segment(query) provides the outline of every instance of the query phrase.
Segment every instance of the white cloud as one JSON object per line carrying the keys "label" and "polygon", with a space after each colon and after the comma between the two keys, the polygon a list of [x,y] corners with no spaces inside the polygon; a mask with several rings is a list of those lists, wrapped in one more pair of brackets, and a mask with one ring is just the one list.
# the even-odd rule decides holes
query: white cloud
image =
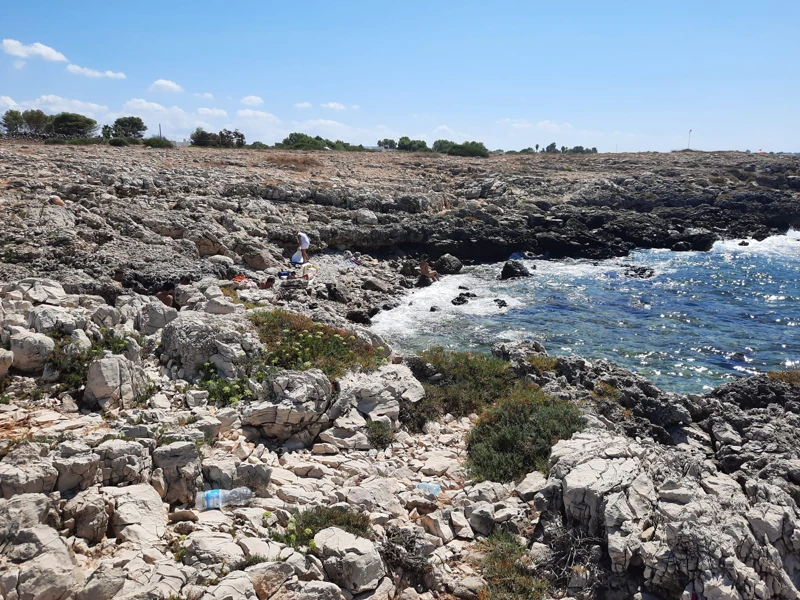
{"label": "white cloud", "polygon": [[0,47],[5,53],[22,58],[28,58],[39,57],[49,61],[67,61],[67,58],[61,53],[52,48],[37,42],[30,45],[25,45],[16,40],[10,39],[3,39]]}
{"label": "white cloud", "polygon": [[183,88],[178,84],[172,81],[163,79],[158,79],[150,86],[149,90],[151,91],[168,92],[173,93],[182,92]]}
{"label": "white cloud", "polygon": [[550,120],[543,120],[535,123],[525,119],[515,119],[505,118],[497,121],[498,124],[502,124],[509,125],[513,128],[522,129],[534,128],[541,131],[556,133],[560,133],[573,131],[573,126],[569,123],[560,123]]}
{"label": "white cloud", "polygon": [[302,126],[309,129],[314,128],[333,128],[337,129],[348,128],[348,126],[342,123],[333,120],[323,119],[315,119],[313,120],[308,120],[302,123]]}
{"label": "white cloud", "polygon": [[312,103],[308,102],[301,102],[294,104],[295,108],[304,109],[310,108],[312,107]]}
{"label": "white cloud", "polygon": [[26,61],[22,60],[18,60],[13,63],[14,68],[18,69],[22,69],[26,65]]}
{"label": "white cloud", "polygon": [[256,119],[270,123],[281,123],[280,119],[274,115],[266,112],[249,109],[239,109],[236,114],[239,117],[251,119]]}
{"label": "white cloud", "polygon": [[456,131],[445,125],[440,125],[434,129],[434,133],[441,133],[449,135],[454,136],[456,135]]}
{"label": "white cloud", "polygon": [[345,110],[346,108],[343,104],[336,102],[329,102],[327,103],[319,105],[324,108],[328,108],[336,110]]}
{"label": "white cloud", "polygon": [[227,113],[224,109],[210,108],[198,108],[197,111],[198,115],[206,116],[223,117],[227,117]]}
{"label": "white cloud", "polygon": [[213,94],[206,92],[204,93],[194,93],[193,95],[196,97],[206,99],[212,99],[213,101],[214,97]]}
{"label": "white cloud", "polygon": [[37,108],[49,113],[68,112],[75,112],[89,116],[94,118],[104,116],[108,111],[108,107],[103,105],[71,99],[64,98],[56,95],[44,95],[34,100],[21,103],[21,106],[28,108]]}
{"label": "white cloud", "polygon": [[102,72],[73,64],[69,64],[66,69],[71,73],[81,75],[92,78],[103,78],[122,79],[126,79],[126,75],[121,72],[113,72],[109,70]]}
{"label": "white cloud", "polygon": [[351,106],[352,110],[357,111],[361,109],[360,105],[355,104]]}
{"label": "white cloud", "polygon": [[259,106],[263,104],[263,100],[257,96],[251,95],[245,97],[241,99],[241,103],[248,106]]}
{"label": "white cloud", "polygon": [[107,119],[112,122],[116,117],[133,115],[141,117],[152,132],[157,132],[160,124],[163,134],[174,139],[181,139],[188,138],[189,133],[197,127],[202,127],[209,130],[217,130],[217,124],[210,124],[207,119],[210,115],[205,115],[190,113],[177,106],[168,107],[155,102],[151,102],[140,98],[133,98],[124,103],[120,111],[108,115]]}
{"label": "white cloud", "polygon": [[16,106],[16,102],[8,96],[0,96],[0,107],[7,109]]}

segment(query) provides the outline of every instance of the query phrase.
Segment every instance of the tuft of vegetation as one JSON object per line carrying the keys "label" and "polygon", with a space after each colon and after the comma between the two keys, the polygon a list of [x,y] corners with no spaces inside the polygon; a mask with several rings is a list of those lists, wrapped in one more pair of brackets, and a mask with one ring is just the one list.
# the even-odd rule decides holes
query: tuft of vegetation
{"label": "tuft of vegetation", "polygon": [[369,517],[364,514],[337,507],[314,507],[301,512],[299,511],[294,512],[284,534],[273,532],[272,536],[274,540],[285,544],[295,549],[302,547],[309,547],[318,532],[330,527],[336,527],[357,536],[369,539],[373,538],[374,534]]}
{"label": "tuft of vegetation", "polygon": [[527,554],[526,547],[512,534],[506,531],[499,530],[494,533],[481,544],[484,555],[483,566],[483,576],[487,583],[487,587],[481,592],[480,600],[542,600],[547,597],[548,584],[545,580],[535,577],[532,568],[526,564]]}
{"label": "tuft of vegetation", "polygon": [[259,311],[250,315],[250,319],[257,329],[260,339],[269,349],[268,364],[280,369],[305,370],[318,367],[331,379],[339,378],[347,371],[358,367],[372,371],[386,361],[373,346],[357,338],[346,331],[318,323],[305,316],[286,312],[280,309],[271,311]]}
{"label": "tuft of vegetation", "polygon": [[256,307],[256,305],[252,303],[248,302],[244,302],[239,296],[238,291],[232,288],[228,287],[222,287],[221,290],[222,294],[230,301],[235,304],[242,305],[247,309],[252,309]]}
{"label": "tuft of vegetation", "polygon": [[77,390],[86,383],[90,364],[96,359],[100,357],[105,350],[109,350],[114,354],[120,354],[124,352],[128,344],[127,339],[115,336],[113,330],[103,329],[101,339],[95,342],[91,348],[76,354],[66,354],[66,347],[72,343],[71,337],[55,334],[51,335],[55,342],[55,349],[48,362],[50,368],[60,373],[60,379],[62,391],[72,391]]}
{"label": "tuft of vegetation", "polygon": [[268,558],[262,555],[254,554],[236,563],[231,567],[231,571],[239,570],[243,571],[249,567],[266,562],[270,562]]}
{"label": "tuft of vegetation", "polygon": [[419,357],[422,361],[429,363],[444,377],[437,383],[423,383],[427,397],[414,404],[401,406],[401,420],[410,431],[419,432],[426,422],[434,420],[447,413],[460,417],[479,412],[507,393],[514,385],[514,377],[506,361],[482,353],[448,351],[441,347],[433,347],[421,353]]}
{"label": "tuft of vegetation", "polygon": [[594,384],[592,395],[597,399],[615,402],[619,402],[621,395],[618,389],[607,382],[599,381]]}
{"label": "tuft of vegetation", "polygon": [[528,357],[528,362],[538,373],[547,372],[557,372],[558,361],[557,358],[548,356],[543,354],[534,354]]}
{"label": "tuft of vegetation", "polygon": [[45,146],[46,145],[65,145],[67,144],[67,140],[60,138],[49,138],[44,141]]}
{"label": "tuft of vegetation", "polygon": [[269,149],[270,147],[269,145],[259,141],[256,141],[252,143],[245,146],[246,148],[251,149]]}
{"label": "tuft of vegetation", "polygon": [[791,385],[800,386],[800,370],[783,370],[781,371],[769,371],[767,374],[769,378],[775,381],[786,383]]}
{"label": "tuft of vegetation", "polygon": [[397,527],[391,526],[387,528],[385,541],[378,546],[379,553],[394,575],[400,579],[401,587],[415,587],[423,583],[426,575],[431,572],[432,567],[423,551],[423,544],[419,533],[410,529],[401,529]]}
{"label": "tuft of vegetation", "polygon": [[173,142],[164,138],[156,137],[151,137],[143,140],[144,147],[153,148],[174,148]]}
{"label": "tuft of vegetation", "polygon": [[391,428],[391,426],[383,422],[371,420],[367,422],[366,429],[367,429],[366,433],[371,446],[377,449],[384,450],[390,446],[394,440],[394,434]]}
{"label": "tuft of vegetation", "polygon": [[119,147],[127,147],[128,145],[124,138],[111,138],[108,142],[110,146]]}
{"label": "tuft of vegetation", "polygon": [[10,395],[4,394],[0,394],[0,405],[6,405],[10,404],[11,399]]}
{"label": "tuft of vegetation", "polygon": [[584,427],[585,420],[579,409],[569,402],[552,398],[546,395],[536,386],[519,384],[495,405],[486,409],[469,435],[467,443],[467,467],[473,479],[501,482],[518,481],[535,469],[547,474],[551,447],[559,440],[566,439]]}

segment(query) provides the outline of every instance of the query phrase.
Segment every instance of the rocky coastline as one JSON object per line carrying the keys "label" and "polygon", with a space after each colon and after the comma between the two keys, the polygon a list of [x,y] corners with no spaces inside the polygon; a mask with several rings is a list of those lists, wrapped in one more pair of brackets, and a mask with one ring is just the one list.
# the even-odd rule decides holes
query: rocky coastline
{"label": "rocky coastline", "polygon": [[[551,355],[536,341],[496,344],[491,352],[517,381],[581,411],[582,430],[554,442],[545,468],[513,481],[471,480],[468,443],[480,414],[443,414],[416,430],[406,420],[447,376],[436,364],[398,353],[369,327],[370,317],[394,307],[419,281],[418,254],[429,253],[442,274],[458,272],[464,263],[504,261],[515,251],[557,257],[622,257],[635,246],[707,251],[716,239],[760,238],[800,226],[800,158],[783,156],[699,153],[510,157],[475,160],[426,155],[71,148],[18,143],[0,145],[0,438],[0,596],[4,599],[332,599],[533,598],[749,599],[800,598],[800,384],[767,374],[741,379],[702,395],[671,393],[609,362]],[[491,571],[492,542],[500,532],[524,549],[512,569],[543,583],[540,589],[501,596]],[[278,291],[233,282],[240,274],[258,283],[286,268],[297,228],[310,234],[316,278],[280,281]],[[197,493],[248,487],[255,496],[244,505],[199,511]],[[163,284],[180,280],[170,308],[152,296]],[[508,276],[525,276],[511,263]],[[325,515],[320,524],[302,516]]]}

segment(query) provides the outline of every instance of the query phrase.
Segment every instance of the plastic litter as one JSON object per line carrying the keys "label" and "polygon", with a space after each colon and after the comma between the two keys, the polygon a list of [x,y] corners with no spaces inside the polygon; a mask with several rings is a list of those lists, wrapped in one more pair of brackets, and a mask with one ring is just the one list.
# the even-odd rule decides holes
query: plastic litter
{"label": "plastic litter", "polygon": [[302,252],[298,249],[295,254],[291,257],[291,263],[295,265],[299,265],[303,263],[304,262],[302,254]]}
{"label": "plastic litter", "polygon": [[229,505],[243,505],[248,503],[256,495],[248,488],[244,487],[241,487],[230,490],[211,490],[197,493],[195,500],[195,509],[200,510],[220,509],[221,507]]}
{"label": "plastic litter", "polygon": [[429,494],[436,496],[440,494],[442,490],[440,485],[430,482],[424,482],[416,484],[417,489]]}

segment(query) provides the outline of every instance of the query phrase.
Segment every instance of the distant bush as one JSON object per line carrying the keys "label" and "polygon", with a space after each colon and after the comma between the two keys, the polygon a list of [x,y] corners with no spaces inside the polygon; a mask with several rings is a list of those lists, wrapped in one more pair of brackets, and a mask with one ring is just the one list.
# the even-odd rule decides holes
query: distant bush
{"label": "distant bush", "polygon": [[275,143],[275,148],[302,150],[320,150],[355,151],[366,151],[362,144],[357,146],[338,140],[334,141],[318,136],[312,137],[303,133],[293,132],[280,143]]}
{"label": "distant bush", "polygon": [[547,597],[548,585],[546,581],[533,576],[530,569],[525,563],[527,548],[511,533],[501,530],[496,532],[480,544],[483,552],[482,573],[487,585],[480,595],[481,600],[542,600]]}
{"label": "distant bush", "polygon": [[273,366],[284,369],[305,370],[319,367],[331,380],[340,377],[348,370],[359,367],[369,370],[373,370],[383,363],[384,359],[372,345],[357,338],[346,331],[315,322],[308,317],[279,310],[257,312],[249,316],[257,330],[261,341],[269,348],[268,363]]}
{"label": "distant bush", "polygon": [[119,147],[127,147],[128,145],[125,140],[126,139],[120,138],[111,138],[108,142],[110,146]]}
{"label": "distant bush", "polygon": [[551,447],[559,440],[566,439],[584,427],[585,420],[580,410],[574,404],[547,396],[536,386],[519,384],[495,405],[486,409],[469,435],[467,445],[467,468],[474,479],[501,482],[518,481],[535,469],[547,474]]}
{"label": "distant bush", "polygon": [[767,374],[770,379],[788,384],[800,386],[800,370],[784,370],[782,371],[771,371]]}
{"label": "distant bush", "polygon": [[144,141],[140,138],[132,137],[129,137],[125,138],[120,138],[124,140],[126,144],[131,145],[141,145]]}
{"label": "distant bush", "polygon": [[598,381],[594,385],[592,392],[593,396],[598,399],[618,402],[621,396],[619,390],[611,384],[602,381]]}
{"label": "distant bush", "polygon": [[465,142],[462,144],[456,144],[449,148],[447,152],[448,155],[471,157],[489,157],[489,152],[482,142],[477,142],[473,141],[471,142]]}
{"label": "distant bush", "polygon": [[96,145],[105,143],[105,140],[101,137],[96,138],[79,138],[69,139],[66,143],[70,145],[78,145],[82,146],[87,145]]}
{"label": "distant bush", "polygon": [[538,373],[547,372],[555,372],[557,369],[558,361],[555,357],[551,357],[543,354],[534,354],[528,357],[528,361]]}
{"label": "distant bush", "polygon": [[429,152],[431,151],[424,140],[412,140],[406,136],[402,136],[397,143],[397,149],[401,151],[416,152]]}
{"label": "distant bush", "polygon": [[45,146],[46,145],[66,145],[67,141],[65,139],[57,138],[49,138],[44,141]]}
{"label": "distant bush", "polygon": [[359,537],[372,539],[374,534],[369,516],[342,508],[315,507],[302,511],[294,512],[285,533],[281,534],[276,532],[272,534],[274,540],[295,548],[306,546],[313,542],[314,536],[321,531],[330,527],[336,527]]}
{"label": "distant bush", "polygon": [[253,554],[235,563],[231,568],[232,571],[243,571],[249,567],[254,566],[261,563],[270,562],[270,559],[262,555],[257,554]]}
{"label": "distant bush", "polygon": [[247,148],[254,149],[268,149],[271,147],[270,146],[259,141],[256,141],[246,146]]}
{"label": "distant bush", "polygon": [[143,143],[146,147],[151,148],[174,148],[174,144],[169,140],[163,138],[155,137],[149,137],[151,138],[144,139]]}
{"label": "distant bush", "polygon": [[367,421],[367,436],[370,443],[376,449],[384,450],[390,446],[394,440],[394,435],[392,431],[391,426],[383,422],[377,421]]}

